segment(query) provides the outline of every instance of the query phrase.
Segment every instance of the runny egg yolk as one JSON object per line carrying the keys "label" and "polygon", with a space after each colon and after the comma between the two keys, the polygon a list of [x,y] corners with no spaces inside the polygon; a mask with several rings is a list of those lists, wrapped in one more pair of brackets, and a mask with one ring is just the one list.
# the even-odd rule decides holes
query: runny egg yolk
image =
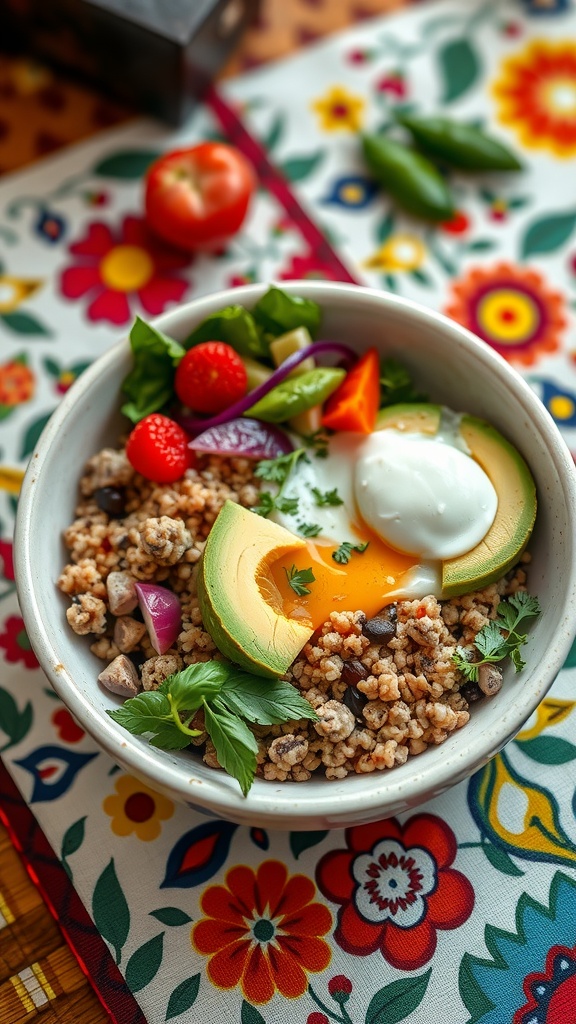
{"label": "runny egg yolk", "polygon": [[[352,551],[347,564],[339,564],[331,557],[337,549],[336,544],[307,540],[307,552],[289,553],[274,561],[268,569],[281,611],[286,617],[309,621],[315,630],[335,611],[355,611],[361,609],[371,618],[389,602],[389,595],[399,590],[404,575],[419,564],[418,556],[405,554],[392,549],[375,534],[364,529],[358,543],[369,543],[363,552]],[[314,582],[306,586],[310,593],[299,596],[290,585],[289,579],[294,567],[298,570],[312,568]],[[270,588],[263,579],[261,586],[264,596],[270,601]]]}

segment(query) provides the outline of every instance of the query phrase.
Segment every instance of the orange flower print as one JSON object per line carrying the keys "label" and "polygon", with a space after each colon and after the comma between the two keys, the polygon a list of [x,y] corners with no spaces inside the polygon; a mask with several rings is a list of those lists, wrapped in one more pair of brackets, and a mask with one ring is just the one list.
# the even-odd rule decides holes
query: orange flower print
{"label": "orange flower print", "polygon": [[567,325],[564,300],[560,293],[553,291],[537,271],[500,262],[493,267],[471,267],[463,277],[452,282],[452,295],[443,312],[470,330],[490,345],[510,362],[524,366],[533,366],[540,356],[557,351],[560,346],[562,331]]}
{"label": "orange flower print", "polygon": [[331,929],[332,915],[326,906],[313,901],[316,891],[314,883],[307,876],[297,875],[289,877],[285,865],[278,861],[269,860],[262,863],[256,871],[247,866],[236,866],[227,872],[225,885],[210,886],[203,894],[200,905],[205,915],[192,929],[192,944],[198,952],[210,957],[207,972],[212,984],[222,989],[231,989],[239,985],[246,1000],[253,1004],[267,1004],[276,992],[288,998],[299,998],[308,988],[307,974],[324,971],[331,959],[330,947],[322,937]]}
{"label": "orange flower print", "polygon": [[499,120],[517,133],[522,144],[528,149],[546,149],[562,159],[576,154],[576,43],[569,41],[554,41],[541,39],[532,41],[521,50],[504,61],[500,76],[493,84],[493,94],[497,102]]}
{"label": "orange flower print", "polygon": [[35,388],[35,379],[34,375],[27,365],[25,356],[22,355],[0,365],[0,419],[7,415],[14,407],[27,401],[33,396]]}
{"label": "orange flower print", "polygon": [[132,776],[125,774],[119,776],[115,784],[116,793],[107,796],[102,803],[103,810],[111,817],[110,828],[116,836],[126,836],[134,834],[142,841],[152,841],[160,835],[162,822],[172,817],[174,810],[174,805],[169,799],[152,790]]}

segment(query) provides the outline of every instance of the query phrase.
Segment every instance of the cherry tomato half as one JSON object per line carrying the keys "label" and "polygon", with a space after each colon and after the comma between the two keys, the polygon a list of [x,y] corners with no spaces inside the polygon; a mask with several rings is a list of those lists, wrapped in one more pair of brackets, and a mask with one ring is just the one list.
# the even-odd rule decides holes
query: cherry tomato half
{"label": "cherry tomato half", "polygon": [[164,240],[189,251],[219,248],[238,231],[245,217],[256,182],[253,168],[241,152],[229,145],[217,142],[205,142],[190,148],[175,150],[157,159],[147,171],[145,182],[145,208],[148,225]]}

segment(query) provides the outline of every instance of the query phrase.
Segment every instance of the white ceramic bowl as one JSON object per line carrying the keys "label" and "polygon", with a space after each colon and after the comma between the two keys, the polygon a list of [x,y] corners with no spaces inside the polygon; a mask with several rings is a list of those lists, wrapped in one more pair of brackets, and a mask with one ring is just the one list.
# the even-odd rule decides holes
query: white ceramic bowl
{"label": "white ceramic bowl", "polygon": [[[15,549],[17,579],[22,611],[32,646],[51,684],[81,724],[118,764],[158,790],[193,807],[244,824],[286,829],[322,829],[372,821],[412,808],[462,780],[485,764],[520,728],[541,701],[565,660],[574,632],[576,600],[576,474],[571,457],[550,416],[525,382],[490,348],[461,327],[438,314],[391,295],[352,286],[317,282],[290,282],[285,289],[318,301],[324,312],[323,337],[348,342],[362,350],[372,345],[403,360],[431,399],[490,420],[522,453],[536,478],[539,500],[537,526],[530,548],[534,557],[530,570],[529,590],[540,598],[542,613],[532,626],[525,650],[527,666],[518,676],[507,667],[504,686],[496,698],[474,705],[470,722],[441,746],[431,748],[396,769],[331,781],[321,778],[302,784],[280,784],[257,779],[245,800],[235,780],[205,766],[197,754],[159,751],[115,724],[104,712],[118,702],[96,682],[102,664],[90,653],[88,639],[75,636],[65,621],[66,602],[54,583],[67,560],[60,534],[72,520],[79,478],[86,459],[106,444],[116,444],[122,422],[119,412],[119,385],[131,365],[128,341],[121,342],[97,360],[68,392],[42,434],[26,475],[19,504]],[[266,286],[252,285],[199,299],[156,320],[159,329],[181,341],[202,318],[232,302],[252,306]]]}

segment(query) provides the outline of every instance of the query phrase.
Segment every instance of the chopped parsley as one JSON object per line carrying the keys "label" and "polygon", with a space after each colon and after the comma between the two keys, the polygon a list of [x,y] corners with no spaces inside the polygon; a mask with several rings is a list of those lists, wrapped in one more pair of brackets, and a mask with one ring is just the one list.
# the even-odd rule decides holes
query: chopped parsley
{"label": "chopped parsley", "polygon": [[321,525],[314,523],[299,523],[298,526],[299,533],[305,537],[309,538],[318,536],[321,531]]}
{"label": "chopped parsley", "polygon": [[381,398],[380,407],[388,406],[403,403],[427,402],[427,396],[415,389],[409,370],[402,363],[391,356],[381,363],[381,375],[380,379],[381,391]]}
{"label": "chopped parsley", "polygon": [[323,492],[318,488],[312,486],[312,492],[316,500],[316,505],[320,507],[327,506],[339,506],[343,504],[343,501],[340,497],[336,488]]}
{"label": "chopped parsley", "polygon": [[468,653],[465,648],[457,647],[452,660],[468,681],[478,682],[478,668],[483,664],[498,662],[510,656],[517,673],[526,665],[521,656],[520,649],[527,639],[527,634],[518,630],[522,622],[535,617],[541,612],[538,599],[525,592],[520,591],[499,604],[497,618],[488,622],[477,634],[474,643],[477,650],[482,657],[474,662],[468,661]]}
{"label": "chopped parsley", "polygon": [[306,569],[298,569],[293,564],[290,570],[285,568],[286,577],[289,585],[298,596],[305,596],[311,593],[310,589],[305,585],[316,581],[311,567]]}
{"label": "chopped parsley", "polygon": [[255,475],[264,480],[277,484],[279,489],[276,495],[269,491],[260,491],[259,496],[259,503],[252,508],[253,512],[265,518],[274,510],[287,514],[295,515],[298,509],[298,497],[288,498],[283,495],[283,490],[294,467],[300,458],[308,459],[303,448],[300,448],[272,460],[261,460],[255,470]]}
{"label": "chopped parsley", "polygon": [[368,546],[369,542],[365,542],[357,545],[354,545],[348,542],[344,542],[332,553],[332,557],[338,564],[346,564],[348,563],[353,552],[363,553]]}

